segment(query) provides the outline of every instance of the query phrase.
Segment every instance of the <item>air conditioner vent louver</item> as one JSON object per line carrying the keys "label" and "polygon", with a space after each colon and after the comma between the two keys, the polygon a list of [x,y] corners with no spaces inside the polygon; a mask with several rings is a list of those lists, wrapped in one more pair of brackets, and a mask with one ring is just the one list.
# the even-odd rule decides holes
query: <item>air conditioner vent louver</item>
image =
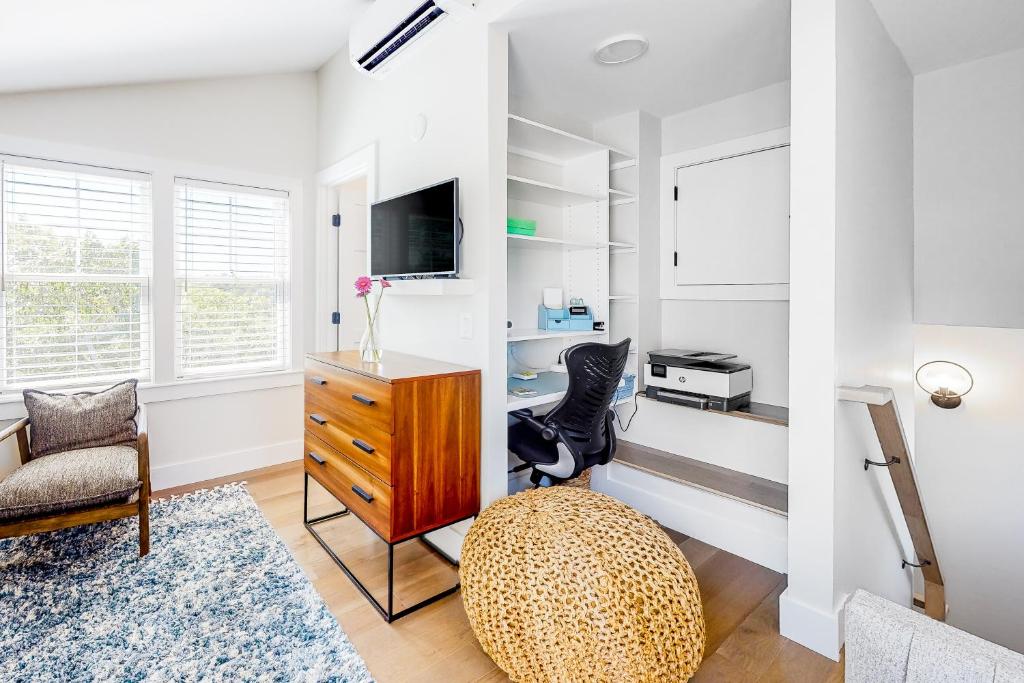
{"label": "air conditioner vent louver", "polygon": [[419,41],[447,16],[458,16],[475,5],[474,0],[376,0],[351,29],[349,41],[350,59],[354,67],[377,78],[381,77],[402,59],[396,59],[398,54],[404,52],[413,42],[427,42]]}
{"label": "air conditioner vent louver", "polygon": [[421,7],[390,34],[362,57],[359,62],[364,70],[372,72],[400,49],[415,38],[427,27],[446,13],[431,0]]}

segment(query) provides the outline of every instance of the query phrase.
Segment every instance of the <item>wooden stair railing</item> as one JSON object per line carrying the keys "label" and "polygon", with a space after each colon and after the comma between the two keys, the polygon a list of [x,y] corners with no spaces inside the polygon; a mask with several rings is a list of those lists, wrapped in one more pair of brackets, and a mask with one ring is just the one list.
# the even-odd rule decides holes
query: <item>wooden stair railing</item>
{"label": "wooden stair railing", "polygon": [[946,607],[943,580],[925,515],[912,461],[894,399],[893,391],[886,387],[864,386],[860,387],[837,387],[837,399],[866,404],[884,456],[885,462],[865,461],[865,471],[871,466],[882,466],[888,470],[898,498],[912,541],[917,559],[915,563],[904,559],[903,566],[919,567],[923,573],[925,591],[924,600],[924,610],[927,615],[939,621],[945,621]]}

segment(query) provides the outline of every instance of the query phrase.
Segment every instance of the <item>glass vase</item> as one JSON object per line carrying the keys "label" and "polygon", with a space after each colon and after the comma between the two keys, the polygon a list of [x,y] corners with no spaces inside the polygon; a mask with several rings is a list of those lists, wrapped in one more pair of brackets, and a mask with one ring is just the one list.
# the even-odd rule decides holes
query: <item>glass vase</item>
{"label": "glass vase", "polygon": [[379,313],[374,320],[369,320],[361,338],[359,347],[361,360],[364,362],[380,363],[383,351],[380,342],[380,336]]}

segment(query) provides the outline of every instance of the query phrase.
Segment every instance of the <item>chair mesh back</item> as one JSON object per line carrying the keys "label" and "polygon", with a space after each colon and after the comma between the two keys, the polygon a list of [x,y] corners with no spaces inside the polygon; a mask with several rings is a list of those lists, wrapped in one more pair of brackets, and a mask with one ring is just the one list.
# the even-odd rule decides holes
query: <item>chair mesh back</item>
{"label": "chair mesh back", "polygon": [[569,432],[575,440],[588,444],[582,447],[583,452],[592,453],[603,449],[606,442],[606,417],[613,397],[624,370],[631,340],[628,338],[617,344],[585,343],[577,345],[567,350],[564,358],[569,377],[567,393],[561,401],[544,417],[544,421],[554,421]]}

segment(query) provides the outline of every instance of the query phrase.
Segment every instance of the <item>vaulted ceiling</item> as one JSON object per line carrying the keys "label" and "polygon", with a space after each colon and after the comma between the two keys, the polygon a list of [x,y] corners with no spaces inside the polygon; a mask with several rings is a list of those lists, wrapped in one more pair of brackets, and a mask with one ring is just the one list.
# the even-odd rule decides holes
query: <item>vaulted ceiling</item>
{"label": "vaulted ceiling", "polygon": [[314,70],[347,43],[349,26],[371,0],[0,0],[0,92],[6,92],[268,73]]}

